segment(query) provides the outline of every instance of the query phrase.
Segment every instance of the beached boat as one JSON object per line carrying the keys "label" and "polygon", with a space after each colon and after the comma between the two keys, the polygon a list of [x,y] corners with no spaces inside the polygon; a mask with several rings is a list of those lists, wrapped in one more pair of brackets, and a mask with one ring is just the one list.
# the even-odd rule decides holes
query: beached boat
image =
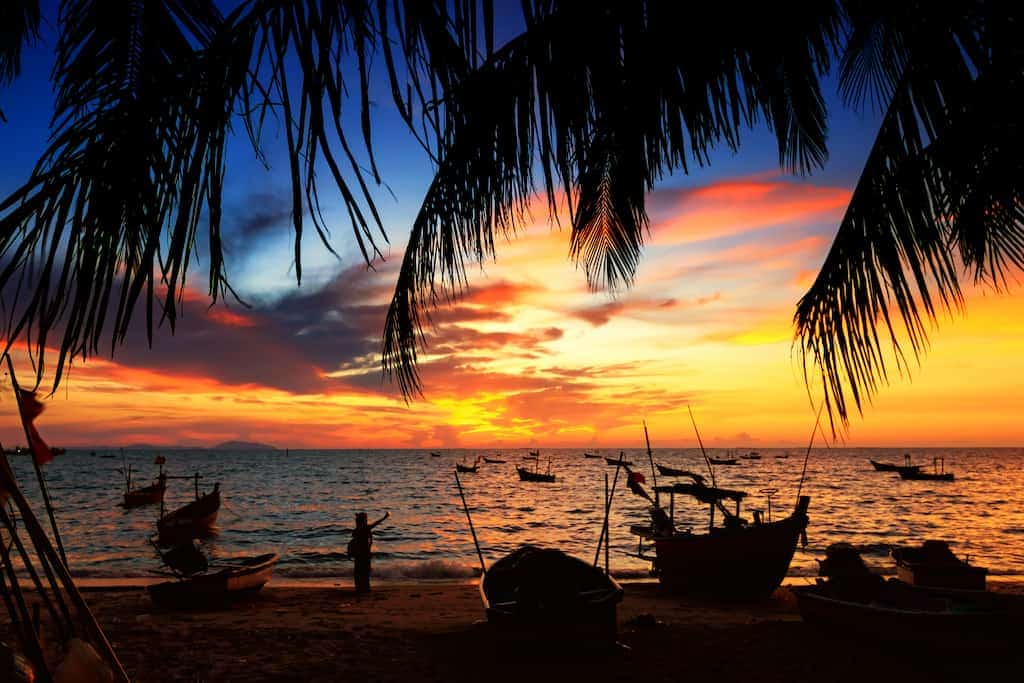
{"label": "beached boat", "polygon": [[968,590],[985,590],[988,570],[971,564],[957,557],[950,549],[946,542],[937,540],[926,540],[920,547],[894,546],[891,550],[891,555],[896,562],[898,579],[910,585],[923,587]]}
{"label": "beached boat", "polygon": [[734,458],[722,458],[718,459],[709,457],[708,460],[711,464],[716,465],[738,465],[738,459]]}
{"label": "beached boat", "polygon": [[[677,484],[654,487],[656,494],[670,496],[669,515],[660,507],[651,508],[652,524],[631,526],[631,532],[642,538],[636,556],[652,562],[652,569],[666,589],[733,600],[766,598],[780,585],[788,570],[798,541],[806,529],[809,496],[801,496],[792,514],[779,521],[766,520],[756,513],[752,524],[740,517],[740,505],[747,493],[698,484]],[[674,522],[675,498],[677,494],[690,496],[710,507],[708,534],[699,534],[676,530]],[[725,526],[715,527],[715,509],[723,514]],[[642,547],[645,540],[653,544],[655,555],[651,555]],[[735,512],[726,509],[725,501],[735,502]]]}
{"label": "beached boat", "polygon": [[633,466],[633,462],[626,460],[621,460],[621,461],[617,458],[613,458],[605,457],[607,465],[612,466],[622,465],[627,466]]}
{"label": "beached boat", "polygon": [[280,558],[275,552],[233,561],[230,565],[218,570],[194,574],[175,580],[148,586],[147,590],[154,604],[164,608],[203,607],[215,606],[258,592],[271,578],[274,567]]}
{"label": "beached boat", "polygon": [[660,464],[656,464],[657,471],[663,476],[670,477],[689,477],[697,483],[704,484],[706,479],[700,474],[687,470],[674,468]]}
{"label": "beached boat", "polygon": [[484,457],[483,460],[485,463],[496,464],[504,464],[508,461],[498,458],[492,458]]}
{"label": "beached boat", "polygon": [[905,468],[899,470],[900,477],[905,480],[945,481],[952,482],[955,478],[953,473],[944,471],[944,458],[935,458],[933,461],[933,472],[927,472],[922,469]]}
{"label": "beached boat", "polygon": [[588,645],[613,645],[617,637],[617,607],[623,596],[623,589],[614,579],[588,563],[557,550],[525,545],[495,563],[482,576],[479,589],[488,622],[493,628],[513,637],[541,644],[556,644],[561,647],[569,643]]}
{"label": "beached boat", "polygon": [[221,502],[219,483],[215,483],[213,490],[203,496],[198,496],[198,475],[197,478],[197,495],[196,499],[182,507],[164,515],[157,522],[158,537],[161,544],[166,545],[196,538],[204,538],[213,534],[213,528],[217,518]]}

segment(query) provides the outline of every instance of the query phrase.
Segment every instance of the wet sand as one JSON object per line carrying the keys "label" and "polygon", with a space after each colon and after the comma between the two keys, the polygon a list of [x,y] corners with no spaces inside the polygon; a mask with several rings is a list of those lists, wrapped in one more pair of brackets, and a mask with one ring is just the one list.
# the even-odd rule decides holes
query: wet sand
{"label": "wet sand", "polygon": [[142,590],[88,590],[86,597],[134,681],[523,681],[588,680],[631,681],[709,680],[722,681],[890,681],[980,680],[978,665],[1005,666],[1005,662],[978,660],[952,661],[942,653],[914,656],[830,637],[806,626],[800,619],[791,593],[785,587],[761,604],[731,607],[661,595],[657,583],[626,584],[626,597],[619,610],[620,642],[627,646],[611,652],[567,652],[555,647],[538,654],[497,639],[482,621],[484,616],[475,583],[426,582],[377,586],[370,597],[359,598],[347,587],[267,587],[262,593],[227,610],[180,612],[157,611]]}

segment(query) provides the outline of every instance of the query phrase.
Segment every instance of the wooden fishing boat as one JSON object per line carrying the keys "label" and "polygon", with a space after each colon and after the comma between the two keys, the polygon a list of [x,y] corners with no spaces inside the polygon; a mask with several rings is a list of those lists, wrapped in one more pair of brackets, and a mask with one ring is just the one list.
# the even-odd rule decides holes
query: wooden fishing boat
{"label": "wooden fishing boat", "polygon": [[955,478],[953,473],[944,471],[944,462],[943,458],[935,458],[933,462],[934,470],[931,472],[927,472],[922,469],[900,469],[899,472],[901,479],[908,480],[943,481],[952,482]]}
{"label": "wooden fishing boat", "polygon": [[431,457],[441,457],[442,454],[439,452],[435,452],[434,451],[430,452],[430,454]]}
{"label": "wooden fishing boat", "polygon": [[700,474],[687,470],[674,468],[660,464],[655,464],[658,471],[662,476],[671,477],[690,477],[694,482],[702,484],[705,483],[705,478]]}
{"label": "wooden fishing boat", "polygon": [[148,586],[147,590],[154,604],[164,608],[190,608],[215,606],[258,592],[271,578],[274,567],[280,558],[275,552],[254,557],[238,560],[233,560],[231,565],[216,571],[199,573],[176,580]]}
{"label": "wooden fishing boat", "polygon": [[477,473],[479,464],[481,459],[477,457],[472,466],[461,463],[456,463],[456,468],[457,472],[464,473]]}
{"label": "wooden fishing boat", "polygon": [[937,540],[926,540],[920,547],[894,546],[891,550],[891,555],[896,562],[898,579],[910,585],[935,588],[969,590],[985,590],[986,584],[987,569],[973,565],[957,557],[950,549],[946,542]]}
{"label": "wooden fishing boat", "polygon": [[483,460],[485,463],[496,464],[504,464],[508,461],[498,458],[492,458],[484,457]]}
{"label": "wooden fishing boat", "polygon": [[[740,503],[748,495],[744,492],[696,484],[677,484],[654,487],[656,495],[670,495],[669,515],[657,504],[652,510],[652,523],[646,526],[633,525],[630,530],[641,538],[636,556],[652,562],[652,571],[667,590],[708,595],[729,600],[747,600],[767,597],[780,585],[788,570],[798,541],[804,533],[808,522],[807,511],[810,497],[801,495],[792,514],[780,521],[764,520],[757,512],[752,524],[740,517]],[[688,495],[709,506],[710,514],[707,534],[676,530],[674,522],[675,498],[677,494]],[[715,509],[721,510],[725,526],[715,527]],[[644,540],[654,545],[654,556],[644,551]],[[724,501],[735,502],[735,512],[726,509]]]}
{"label": "wooden fishing boat", "polygon": [[607,465],[612,466],[622,465],[627,466],[633,466],[633,462],[626,460],[621,460],[614,458],[605,457]]}
{"label": "wooden fishing boat", "polygon": [[545,473],[537,471],[531,471],[528,469],[520,466],[516,466],[516,470],[518,474],[520,481],[528,482],[547,483],[555,483],[555,475],[549,472]]}
{"label": "wooden fishing boat", "polygon": [[758,451],[752,451],[740,457],[743,459],[748,460],[760,460],[762,456]]}
{"label": "wooden fishing boat", "polygon": [[162,502],[166,489],[166,478],[161,475],[156,482],[148,486],[126,490],[123,495],[123,500],[122,507],[129,509]]}
{"label": "wooden fishing boat", "polygon": [[539,644],[557,644],[557,648],[570,644],[609,646],[615,643],[617,636],[617,607],[623,596],[623,589],[614,579],[588,563],[557,550],[525,545],[496,562],[482,574],[479,589],[489,625],[504,634]]}
{"label": "wooden fishing boat", "polygon": [[162,545],[172,544],[195,538],[204,538],[213,534],[213,528],[217,518],[221,502],[219,483],[215,484],[211,492],[201,496],[198,495],[198,474],[197,477],[197,499],[178,509],[164,515],[157,522],[158,536]]}
{"label": "wooden fishing boat", "polygon": [[592,453],[584,452],[582,457],[589,459],[600,459],[602,456],[601,455]]}
{"label": "wooden fishing boat", "polygon": [[879,462],[872,459],[869,459],[875,471],[894,472],[921,470],[922,465],[911,465],[911,455],[907,452],[904,456],[904,465],[900,465],[892,463]]}
{"label": "wooden fishing boat", "polygon": [[738,459],[734,458],[724,458],[718,459],[709,457],[708,459],[711,464],[718,465],[738,465]]}

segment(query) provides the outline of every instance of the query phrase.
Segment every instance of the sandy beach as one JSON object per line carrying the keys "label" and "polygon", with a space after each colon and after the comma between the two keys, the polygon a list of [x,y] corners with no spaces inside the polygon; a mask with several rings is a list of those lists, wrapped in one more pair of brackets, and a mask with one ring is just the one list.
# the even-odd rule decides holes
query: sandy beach
{"label": "sandy beach", "polygon": [[859,681],[979,680],[988,665],[995,671],[1006,663],[974,658],[958,661],[938,652],[917,657],[819,634],[801,622],[791,593],[783,586],[769,602],[732,607],[662,595],[656,583],[629,583],[619,613],[621,649],[610,653],[551,650],[533,653],[498,640],[482,621],[484,616],[474,582],[425,582],[379,585],[369,597],[357,598],[349,587],[267,587],[260,595],[222,611],[168,612],[156,610],[141,589],[89,589],[85,595],[134,681],[145,682],[247,681],[499,681],[576,680]]}

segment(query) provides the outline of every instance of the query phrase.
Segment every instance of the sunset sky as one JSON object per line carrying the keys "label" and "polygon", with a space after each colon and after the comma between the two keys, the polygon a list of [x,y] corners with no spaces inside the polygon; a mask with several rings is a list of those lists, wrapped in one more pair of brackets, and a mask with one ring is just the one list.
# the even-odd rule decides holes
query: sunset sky
{"label": "sunset sky", "polygon": [[[291,448],[533,446],[641,446],[641,419],[648,421],[654,446],[695,446],[686,406],[692,405],[707,444],[738,447],[806,444],[820,391],[814,384],[809,399],[793,337],[792,312],[827,252],[878,123],[877,113],[844,111],[835,101],[834,84],[827,85],[833,101],[829,166],[806,179],[780,173],[774,139],[766,130],[750,131],[738,155],[722,152],[709,169],[668,179],[649,196],[651,230],[634,288],[614,296],[588,291],[583,273],[568,260],[568,227],[551,225],[541,209],[512,242],[499,244],[498,260],[471,274],[471,289],[463,299],[434,313],[436,325],[421,367],[426,396],[407,405],[379,372],[380,335],[406,236],[430,175],[430,166],[384,105],[375,124],[381,170],[391,189],[377,192],[391,243],[384,260],[368,270],[354,247],[348,222],[337,213],[332,237],[340,261],[307,236],[302,287],[296,286],[291,260],[292,239],[284,160],[270,138],[270,171],[257,164],[244,139],[231,146],[225,212],[229,274],[251,309],[237,304],[207,308],[202,263],[192,274],[194,285],[176,336],[163,331],[149,350],[141,334],[109,356],[75,366],[38,423],[44,435],[54,445],[211,444],[230,439],[254,440]],[[1024,301],[1018,288],[1005,295],[969,288],[967,316],[940,320],[927,355],[910,380],[895,375],[863,416],[853,415],[845,445],[1020,445],[1024,436],[1020,382],[1024,375]],[[50,112],[50,44],[28,50],[23,78],[0,94],[9,123],[0,125],[0,193],[6,194],[25,178],[45,143]],[[24,442],[7,388],[0,402],[0,438],[6,446]],[[18,370],[27,382],[31,366],[19,355]],[[379,84],[379,100],[387,103],[386,84]]]}

